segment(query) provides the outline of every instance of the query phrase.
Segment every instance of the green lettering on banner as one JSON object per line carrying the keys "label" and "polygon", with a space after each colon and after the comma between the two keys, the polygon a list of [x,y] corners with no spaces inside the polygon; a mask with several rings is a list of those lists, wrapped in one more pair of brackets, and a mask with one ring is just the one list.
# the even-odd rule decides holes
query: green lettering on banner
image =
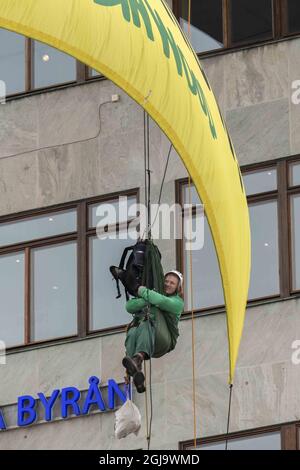
{"label": "green lettering on banner", "polygon": [[[193,95],[198,96],[200,105],[203,112],[208,118],[210,130],[213,138],[217,140],[217,133],[208,104],[201,86],[194,73],[190,68],[181,49],[176,43],[172,34],[168,27],[166,28],[157,11],[152,9],[148,0],[92,0],[97,4],[107,7],[121,5],[123,16],[126,21],[130,22],[132,17],[133,24],[137,27],[141,28],[141,17],[146,29],[147,37],[154,42],[154,36],[150,18],[149,15],[150,14],[157,28],[161,38],[164,54],[167,59],[170,59],[172,48],[173,56],[175,61],[178,74],[181,78],[184,73],[189,89]],[[200,70],[202,71],[200,65],[199,63]]]}
{"label": "green lettering on banner", "polygon": [[108,6],[106,7],[120,5],[122,6],[122,12],[125,20],[129,22],[131,18],[130,11],[129,7],[128,0],[94,0],[95,3],[104,6]]}

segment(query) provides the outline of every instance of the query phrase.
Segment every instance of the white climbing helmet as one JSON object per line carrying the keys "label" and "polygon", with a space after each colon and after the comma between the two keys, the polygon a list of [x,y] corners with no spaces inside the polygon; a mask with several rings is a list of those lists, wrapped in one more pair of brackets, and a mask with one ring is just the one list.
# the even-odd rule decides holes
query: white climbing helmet
{"label": "white climbing helmet", "polygon": [[179,281],[179,283],[178,287],[182,287],[183,280],[183,276],[182,273],[176,270],[172,270],[168,271],[165,275],[165,278],[168,274],[172,274],[178,277]]}

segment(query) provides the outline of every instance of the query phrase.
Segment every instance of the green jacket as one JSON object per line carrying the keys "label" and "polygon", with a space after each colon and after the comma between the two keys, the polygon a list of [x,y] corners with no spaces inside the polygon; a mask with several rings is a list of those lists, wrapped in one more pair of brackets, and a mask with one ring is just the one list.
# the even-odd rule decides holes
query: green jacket
{"label": "green jacket", "polygon": [[157,308],[161,311],[165,319],[172,338],[172,343],[176,344],[177,337],[179,336],[178,325],[179,320],[184,308],[184,300],[177,294],[170,296],[163,295],[153,290],[148,289],[145,287],[139,290],[139,297],[133,298],[127,301],[126,306],[127,312],[138,317],[140,312],[149,304],[151,305],[150,310],[150,317],[155,321],[157,318]]}

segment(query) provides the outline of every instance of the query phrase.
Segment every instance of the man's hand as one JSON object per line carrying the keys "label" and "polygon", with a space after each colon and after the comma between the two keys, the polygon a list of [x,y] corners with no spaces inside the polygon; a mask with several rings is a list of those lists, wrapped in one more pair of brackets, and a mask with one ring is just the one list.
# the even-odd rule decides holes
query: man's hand
{"label": "man's hand", "polygon": [[140,289],[142,289],[146,286],[141,286],[143,285],[139,286],[137,293],[139,296],[140,294]]}

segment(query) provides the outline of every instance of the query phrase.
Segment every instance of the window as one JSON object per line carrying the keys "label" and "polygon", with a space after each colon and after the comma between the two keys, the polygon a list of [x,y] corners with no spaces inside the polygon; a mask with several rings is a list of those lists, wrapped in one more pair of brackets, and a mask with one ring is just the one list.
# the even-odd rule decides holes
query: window
{"label": "window", "polygon": [[[78,61],[74,58],[51,46],[4,29],[0,27],[0,81],[4,82],[6,86],[6,96],[27,92],[38,89],[61,85],[62,84],[78,82],[82,83],[90,78],[98,78],[103,76],[101,74]],[[0,93],[0,101],[3,96]]]}
{"label": "window", "polygon": [[289,170],[290,170],[289,174],[290,182],[290,186],[295,186],[299,185],[300,187],[300,164],[299,162],[295,162],[291,164],[290,165]]}
{"label": "window", "polygon": [[243,43],[255,42],[272,38],[273,37],[272,22],[272,0],[230,0],[229,12],[231,23],[231,41],[232,45]]}
{"label": "window", "polygon": [[[91,227],[89,231],[89,276],[90,280],[89,301],[90,308],[89,315],[89,331],[105,329],[125,324],[127,321],[126,313],[120,305],[120,301],[116,297],[116,283],[112,282],[112,278],[108,270],[109,266],[118,264],[123,252],[124,248],[135,243],[138,235],[134,229],[130,229],[129,225],[132,218],[128,217],[127,213],[132,210],[137,202],[136,195],[127,197],[120,205],[118,200],[108,200],[103,203],[108,204],[114,209],[118,222],[117,226],[113,214],[107,213],[102,204],[94,204],[89,206],[89,226]],[[96,237],[96,227],[101,218],[97,214],[102,205],[103,210],[102,214],[106,213],[105,228],[105,236],[102,240]]]}
{"label": "window", "polygon": [[14,221],[0,224],[0,247],[14,245],[27,240],[35,240],[43,238],[50,237],[64,233],[72,232],[76,231],[76,217],[77,219],[76,211],[61,211],[59,212],[49,213],[37,217]]}
{"label": "window", "polygon": [[[194,48],[198,53],[216,49],[223,48],[223,34],[222,11],[222,0],[210,0],[209,2],[206,0],[198,0],[195,2],[191,2],[191,23],[190,36],[191,42]],[[186,35],[189,35],[188,27],[189,7],[189,0],[182,0],[180,16],[180,24]]]}
{"label": "window", "polygon": [[23,344],[24,340],[24,331],[25,313],[24,308],[25,266],[25,256],[24,252],[15,252],[0,256],[0,271],[1,281],[0,285],[1,307],[0,313],[1,335],[1,340],[5,341],[6,347],[10,347],[19,344]]}
{"label": "window", "polygon": [[[297,431],[299,436],[299,422],[296,423],[286,423],[288,424],[277,425],[234,433],[227,435],[215,436],[202,439],[197,439],[197,449],[202,450],[225,450],[226,442],[227,440],[227,450],[299,450],[299,437],[297,443]],[[194,441],[179,442],[179,448],[185,450],[190,450],[194,449]]]}
{"label": "window", "polygon": [[[284,7],[281,0],[202,0],[192,1],[190,15],[191,25],[189,30],[188,24],[189,14],[189,0],[173,0],[173,10],[182,28],[189,38],[196,52],[201,53],[267,41],[280,38],[288,34],[284,29],[290,32],[300,32],[299,21],[299,1],[283,0]],[[284,28],[280,26],[285,23],[290,25]],[[287,18],[287,11],[290,12]],[[290,4],[288,10],[287,4]]]}
{"label": "window", "polygon": [[97,71],[98,70],[92,69],[90,67],[89,72],[89,78],[92,78],[102,76],[102,74]]}
{"label": "window", "polygon": [[252,250],[251,265],[251,272],[248,298],[249,300],[257,298],[269,297],[273,295],[279,295],[280,291],[279,280],[279,263],[278,240],[278,217],[277,200],[271,201],[256,202],[249,204]]}
{"label": "window", "polygon": [[[281,437],[279,432],[275,433],[268,433],[255,436],[242,437],[228,440],[227,450],[281,450]],[[199,450],[225,450],[226,442],[222,441],[224,442],[218,443],[204,444],[199,446]]]}
{"label": "window", "polygon": [[300,194],[298,195],[292,195],[290,199],[291,215],[291,225],[292,247],[293,272],[292,274],[293,286],[293,290],[300,290]]}
{"label": "window", "polygon": [[0,314],[1,322],[1,337],[9,347],[50,339],[61,336],[69,336],[77,334],[77,270],[76,235],[72,235],[77,231],[76,209],[67,211],[55,212],[34,217],[28,217],[22,220],[10,221],[0,223],[0,273],[1,281],[0,286],[2,305]]}
{"label": "window", "polygon": [[283,10],[284,17],[285,23],[284,25],[286,34],[290,34],[299,33],[300,31],[300,4],[298,0],[283,0],[282,10]]}
{"label": "window", "polygon": [[20,92],[25,91],[25,38],[18,34],[0,28],[0,80],[5,82],[6,86],[6,93],[7,95]]}
{"label": "window", "polygon": [[[138,234],[134,227],[130,225],[136,213],[137,190],[124,193],[119,207],[119,194],[106,198],[93,199],[64,205],[54,210],[41,210],[35,215],[30,214],[4,217],[0,219],[0,281],[1,308],[0,312],[1,338],[9,348],[58,339],[77,336],[83,337],[92,332],[120,327],[128,323],[129,316],[124,309],[124,303],[116,299],[116,285],[109,271],[109,265],[118,264],[124,248],[135,243]],[[117,225],[113,217],[104,211],[107,203],[111,209],[117,209]],[[101,239],[97,238],[97,224],[101,221],[104,226]],[[112,238],[115,229],[117,234]],[[101,215],[98,208],[103,209]]]}
{"label": "window", "polygon": [[[193,296],[193,304],[194,308],[199,308],[215,306],[224,304],[222,285],[219,270],[218,262],[210,230],[206,217],[204,223],[204,244],[202,249],[189,252],[185,252],[184,261],[184,271],[186,280],[184,284],[185,290],[185,310],[192,310],[191,297],[190,263],[192,263],[193,284],[192,288]],[[190,200],[194,207],[197,204],[202,204],[194,186],[191,186],[191,195],[189,195],[189,187],[186,183],[183,187],[183,202],[188,205]],[[205,270],[198,268],[205,266]]]}
{"label": "window", "polygon": [[42,88],[62,83],[70,82],[76,80],[76,60],[72,57],[56,49],[38,41],[32,41],[33,47],[34,79],[33,77],[34,88]]}
{"label": "window", "polygon": [[68,242],[70,243],[57,244],[45,247],[32,249],[31,256],[31,309],[30,314],[31,336],[31,341],[40,341],[60,337],[77,335],[77,266],[77,242]]}
{"label": "window", "polygon": [[[279,258],[278,235],[278,211],[277,188],[277,172],[276,167],[270,167],[266,169],[243,172],[243,179],[246,192],[248,199],[251,233],[252,250],[251,265],[251,272],[248,299],[250,300],[280,294],[279,275]],[[266,197],[266,193],[270,193],[270,199]]]}
{"label": "window", "polygon": [[[300,291],[300,159],[294,157],[288,159],[243,167],[243,180],[248,202],[251,233],[251,264],[250,283],[248,297],[248,302],[269,298],[285,298]],[[183,240],[178,243],[177,257],[179,269],[183,270],[186,276],[185,307],[186,312],[191,310],[191,300],[190,283],[190,263],[192,258],[193,276],[193,308],[197,310],[216,308],[224,304],[222,285],[216,253],[208,223],[205,216],[204,229],[204,245],[202,249],[191,251],[192,255],[184,249]],[[182,204],[189,202],[189,194],[188,183],[186,179],[177,182],[177,202]],[[193,184],[191,190],[191,201],[194,206],[201,202]]]}
{"label": "window", "polygon": [[[124,239],[112,239],[108,238],[104,240],[100,240],[96,237],[91,237],[89,241],[90,259],[90,320],[89,327],[90,331],[105,329],[120,325],[127,323],[127,316],[124,307],[116,297],[116,285],[108,271],[108,267],[113,264],[117,265],[125,248],[131,244],[134,244],[137,239],[137,232],[131,233],[132,239],[127,237],[128,233],[124,230],[118,234],[124,235]],[[107,235],[110,235],[108,230]]]}
{"label": "window", "polygon": [[277,190],[277,173],[276,168],[271,167],[264,170],[257,171],[257,170],[247,172],[243,174],[243,179],[245,190],[248,197],[255,194],[264,193],[271,191]]}
{"label": "window", "polygon": [[300,182],[300,161],[292,161],[289,165],[288,173],[289,175],[289,200],[290,224],[291,248],[291,253],[292,265],[291,269],[292,273],[291,277],[292,287],[292,291],[300,291],[300,218],[300,188],[299,190]]}

